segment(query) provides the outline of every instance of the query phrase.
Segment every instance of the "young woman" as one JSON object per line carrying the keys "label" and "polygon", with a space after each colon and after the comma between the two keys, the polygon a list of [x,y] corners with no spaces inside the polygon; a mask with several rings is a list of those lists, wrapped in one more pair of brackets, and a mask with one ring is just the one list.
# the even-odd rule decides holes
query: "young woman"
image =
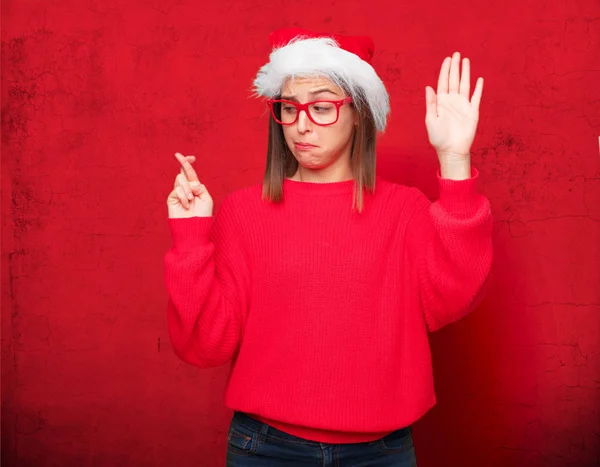
{"label": "young woman", "polygon": [[365,37],[323,36],[294,28],[273,32],[271,60],[260,70],[255,82],[257,93],[267,98],[271,113],[265,177],[263,182],[228,195],[214,218],[212,198],[193,167],[194,156],[175,155],[182,168],[167,202],[173,245],[165,257],[165,280],[169,295],[168,324],[173,347],[180,359],[202,368],[233,362],[224,402],[234,413],[228,436],[227,466],[416,466],[411,426],[436,403],[427,331],[434,331],[465,316],[479,300],[492,260],[490,202],[475,189],[478,172],[471,164],[470,149],[476,130],[483,81],[480,77],[470,99],[469,62],[457,53],[443,61],[436,91],[426,86],[426,123],[429,140],[439,155],[439,199],[432,203],[417,189],[387,182],[375,175],[375,133],[384,130],[389,107],[386,89],[370,64],[373,42]]}

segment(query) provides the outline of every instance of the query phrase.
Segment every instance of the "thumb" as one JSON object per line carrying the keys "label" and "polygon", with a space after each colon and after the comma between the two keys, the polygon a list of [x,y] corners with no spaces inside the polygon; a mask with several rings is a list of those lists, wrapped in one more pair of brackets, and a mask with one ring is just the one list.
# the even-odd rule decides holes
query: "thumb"
{"label": "thumb", "polygon": [[435,91],[430,86],[426,86],[426,119],[432,119],[437,117],[437,97]]}

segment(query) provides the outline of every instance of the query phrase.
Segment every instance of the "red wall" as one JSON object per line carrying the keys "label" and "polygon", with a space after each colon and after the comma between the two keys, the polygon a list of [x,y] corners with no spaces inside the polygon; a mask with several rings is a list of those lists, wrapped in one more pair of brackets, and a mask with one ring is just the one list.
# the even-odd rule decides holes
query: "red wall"
{"label": "red wall", "polygon": [[226,193],[261,180],[266,150],[266,113],[262,103],[249,97],[252,78],[268,56],[267,35],[272,28],[288,25],[372,35],[377,45],[375,65],[389,88],[393,108],[389,128],[381,143],[378,172],[390,180],[413,184],[435,198],[435,156],[425,132],[425,85],[436,85],[440,62],[456,50],[471,58],[473,77],[485,77],[480,127],[473,149],[475,165],[481,170],[481,188],[491,200],[495,219],[495,260],[491,292],[478,310],[464,320],[431,335],[439,404],[414,426],[419,467],[594,466],[600,457],[600,272],[599,48],[600,8],[598,1],[415,2],[346,0],[331,6],[322,1],[287,2],[41,1],[2,2],[2,458],[6,466],[223,466],[229,413],[221,404],[227,369],[198,370],[179,361],[171,350],[166,329],[163,255],[170,246],[165,201],[178,170],[173,152],[196,154],[198,171],[219,205]]}

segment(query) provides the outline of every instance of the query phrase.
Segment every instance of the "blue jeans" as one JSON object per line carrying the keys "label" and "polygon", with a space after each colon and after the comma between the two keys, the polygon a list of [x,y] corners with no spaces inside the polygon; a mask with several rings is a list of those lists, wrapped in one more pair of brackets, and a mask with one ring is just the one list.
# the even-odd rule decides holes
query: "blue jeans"
{"label": "blue jeans", "polygon": [[228,432],[227,467],[278,467],[282,466],[345,467],[417,467],[411,427],[405,427],[375,441],[349,444],[331,444],[312,441],[290,435],[252,418],[240,412],[235,412]]}

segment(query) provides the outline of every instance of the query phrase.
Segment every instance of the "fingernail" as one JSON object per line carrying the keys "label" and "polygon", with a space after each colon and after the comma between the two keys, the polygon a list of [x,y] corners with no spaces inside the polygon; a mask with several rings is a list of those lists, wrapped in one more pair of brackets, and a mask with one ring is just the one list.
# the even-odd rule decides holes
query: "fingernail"
{"label": "fingernail", "polygon": [[193,199],[193,194],[192,193],[188,193],[188,199],[191,199],[189,200]]}

